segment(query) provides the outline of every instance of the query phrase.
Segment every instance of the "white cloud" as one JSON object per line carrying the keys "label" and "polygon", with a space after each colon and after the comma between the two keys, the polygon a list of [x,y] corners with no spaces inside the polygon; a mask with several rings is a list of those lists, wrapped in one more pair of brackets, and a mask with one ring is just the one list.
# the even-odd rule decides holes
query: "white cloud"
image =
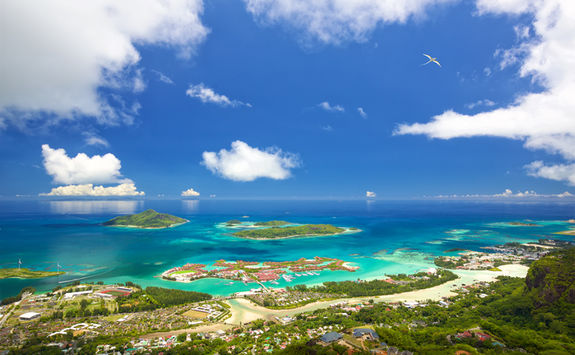
{"label": "white cloud", "polygon": [[318,104],[319,105],[317,106],[326,111],[333,112],[343,112],[346,110],[340,105],[331,105],[329,102],[325,101]]}
{"label": "white cloud", "polygon": [[227,106],[234,107],[243,106],[252,107],[251,103],[245,103],[241,101],[237,100],[230,100],[227,96],[216,93],[213,89],[207,87],[202,83],[194,85],[190,85],[186,93],[189,97],[200,99],[199,100],[204,103],[211,103],[222,106]]}
{"label": "white cloud", "polygon": [[357,110],[361,117],[365,119],[366,119],[368,115],[367,114],[362,107],[358,107]]}
{"label": "white cloud", "polygon": [[87,145],[94,146],[99,146],[107,148],[110,146],[109,142],[105,139],[92,133],[86,133],[84,134],[85,138],[85,142]]}
{"label": "white cloud", "polygon": [[101,88],[107,88],[117,93],[127,90],[138,92],[145,87],[138,64],[141,56],[135,45],[157,45],[175,48],[182,56],[189,56],[207,35],[208,29],[203,26],[199,17],[203,11],[202,0],[97,0],[85,2],[70,0],[7,0],[2,2],[0,17],[2,32],[0,38],[2,78],[0,82],[0,119],[21,127],[31,120],[48,116],[52,122],[65,118],[72,119],[82,116],[90,116],[105,124],[115,124],[129,121],[133,112],[125,112],[117,104],[118,99],[102,93]]}
{"label": "white cloud", "polygon": [[186,197],[195,197],[200,196],[200,193],[196,191],[192,188],[187,189],[189,190],[182,191],[181,196]]}
{"label": "white cloud", "polygon": [[366,191],[366,197],[369,198],[374,198],[376,197],[376,193],[372,191]]}
{"label": "white cloud", "polygon": [[40,196],[144,196],[146,193],[137,190],[136,186],[132,183],[124,183],[116,186],[105,187],[103,186],[95,186],[91,184],[70,185],[53,188],[49,193],[41,193]]}
{"label": "white cloud", "polygon": [[525,166],[527,170],[529,175],[535,177],[539,177],[553,180],[558,181],[564,181],[571,185],[575,186],[575,164],[566,164],[546,165],[541,161],[535,161]]}
{"label": "white cloud", "polygon": [[321,129],[327,132],[329,132],[333,131],[333,127],[330,125],[324,125],[326,126],[321,126]]}
{"label": "white cloud", "polygon": [[163,73],[159,71],[155,70],[152,70],[152,71],[158,78],[161,82],[172,85],[174,82],[172,79]]}
{"label": "white cloud", "polygon": [[230,151],[223,149],[218,152],[204,152],[202,164],[215,174],[222,176],[224,178],[236,181],[252,181],[259,178],[269,178],[277,180],[288,179],[291,175],[290,169],[298,167],[301,163],[295,154],[284,152],[278,148],[267,148],[263,150],[252,147],[241,141],[237,140],[232,143]]}
{"label": "white cloud", "polygon": [[[556,0],[539,1],[535,0],[477,0],[477,6],[480,14],[494,13],[515,15],[525,13],[533,14],[532,34],[529,38],[530,31],[518,30],[519,39],[523,41],[503,55],[503,64],[507,65],[514,61],[521,61],[520,76],[530,77],[545,87],[542,92],[524,94],[509,106],[472,115],[465,115],[451,111],[435,116],[429,123],[402,124],[396,130],[395,134],[422,134],[433,138],[448,139],[459,137],[489,136],[500,137],[524,141],[525,147],[531,149],[541,149],[553,154],[558,154],[567,160],[575,161],[575,78],[575,21],[575,2]],[[546,167],[534,166],[533,175],[574,183],[575,179],[575,170],[571,164]]]}
{"label": "white cloud", "polygon": [[495,105],[496,104],[494,101],[487,99],[482,99],[484,100],[479,100],[475,102],[465,105],[465,107],[469,109],[473,109],[476,107],[480,107],[482,106],[487,107],[491,107]]}
{"label": "white cloud", "polygon": [[316,42],[323,44],[338,44],[349,41],[363,42],[379,24],[404,23],[410,19],[423,16],[426,9],[439,4],[451,2],[454,0],[405,0],[401,1],[391,0],[318,0],[314,1],[304,0],[244,0],[248,11],[258,20],[264,24],[273,24],[286,25],[299,31],[304,44]]}
{"label": "white cloud", "polygon": [[130,179],[123,179],[120,172],[121,166],[121,162],[113,154],[109,153],[102,156],[96,155],[89,157],[85,153],[80,153],[71,159],[64,149],[53,149],[45,143],[42,147],[43,162],[46,172],[53,177],[54,184],[77,184],[100,183],[131,183]]}

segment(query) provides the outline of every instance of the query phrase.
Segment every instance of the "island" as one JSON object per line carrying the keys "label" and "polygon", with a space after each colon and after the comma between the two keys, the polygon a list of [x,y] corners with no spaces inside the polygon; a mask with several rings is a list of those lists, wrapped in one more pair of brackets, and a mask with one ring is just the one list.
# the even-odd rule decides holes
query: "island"
{"label": "island", "polygon": [[254,226],[265,227],[276,227],[288,225],[293,224],[291,223],[286,221],[278,220],[271,220],[273,221],[258,222],[254,223]]}
{"label": "island", "polygon": [[27,268],[2,268],[0,271],[0,279],[12,278],[33,279],[43,278],[47,277],[51,277],[65,274],[65,272],[41,271],[31,270]]}
{"label": "island", "polygon": [[327,270],[335,271],[339,270],[343,271],[354,272],[358,267],[349,266],[345,261],[339,259],[316,256],[312,259],[301,258],[295,261],[284,261],[280,262],[272,261],[266,261],[262,263],[253,261],[233,261],[219,260],[215,262],[210,270],[206,269],[206,265],[202,264],[188,264],[170,269],[161,274],[161,278],[168,280],[182,282],[188,282],[204,278],[218,278],[247,283],[256,282],[260,283],[269,281],[277,284],[277,280],[282,278],[287,282],[291,282],[295,278],[305,276],[318,276],[320,271]]}
{"label": "island", "polygon": [[[302,225],[282,227],[273,227],[239,231],[232,234],[234,236],[247,239],[263,240],[293,238],[296,237],[323,236],[328,236],[340,234],[351,231],[351,229],[342,228],[327,224],[305,224],[307,225]],[[357,232],[359,230],[353,230],[353,232]]]}
{"label": "island", "polygon": [[103,223],[104,226],[122,227],[126,227],[148,229],[157,229],[168,228],[183,224],[188,222],[188,220],[168,214],[163,213],[159,213],[152,209],[149,209],[145,211],[137,214],[116,217]]}

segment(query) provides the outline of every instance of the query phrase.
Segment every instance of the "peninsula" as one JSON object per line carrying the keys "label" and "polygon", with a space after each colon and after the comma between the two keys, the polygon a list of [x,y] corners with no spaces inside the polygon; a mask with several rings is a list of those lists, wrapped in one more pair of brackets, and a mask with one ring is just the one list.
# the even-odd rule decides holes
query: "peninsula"
{"label": "peninsula", "polygon": [[43,271],[39,271],[31,270],[27,268],[2,268],[0,271],[0,279],[13,278],[31,279],[35,279],[55,276],[65,274],[65,272]]}
{"label": "peninsula", "polygon": [[189,222],[188,220],[175,216],[169,214],[159,213],[154,210],[150,209],[143,212],[136,214],[116,217],[102,224],[106,226],[125,227],[149,229],[155,229],[168,228]]}
{"label": "peninsula", "polygon": [[[281,239],[298,237],[319,236],[325,236],[341,234],[350,231],[351,229],[340,228],[329,224],[305,224],[307,225],[302,225],[282,227],[273,227],[239,231],[232,234],[234,236],[247,239],[265,240],[276,239]],[[275,223],[279,221],[271,221]]]}
{"label": "peninsula", "polygon": [[203,278],[216,278],[240,281],[245,283],[254,282],[262,282],[271,281],[272,283],[281,278],[290,283],[296,277],[304,276],[319,275],[317,272],[324,270],[336,271],[337,270],[353,272],[358,268],[346,264],[343,260],[317,256],[312,259],[299,258],[299,260],[278,262],[273,261],[257,262],[239,260],[235,261],[217,260],[210,270],[206,269],[204,264],[187,264],[183,266],[173,268],[162,273],[162,278],[173,281],[188,282]]}

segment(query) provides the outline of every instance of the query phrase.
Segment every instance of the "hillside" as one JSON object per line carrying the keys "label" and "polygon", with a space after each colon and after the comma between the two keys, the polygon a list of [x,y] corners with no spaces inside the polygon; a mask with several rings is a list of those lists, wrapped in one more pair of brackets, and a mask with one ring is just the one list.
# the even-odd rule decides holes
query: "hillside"
{"label": "hillside", "polygon": [[137,228],[167,228],[188,222],[188,220],[175,216],[169,214],[159,213],[154,210],[150,209],[143,212],[136,214],[116,217],[108,221],[103,223],[103,225],[108,226],[130,227]]}

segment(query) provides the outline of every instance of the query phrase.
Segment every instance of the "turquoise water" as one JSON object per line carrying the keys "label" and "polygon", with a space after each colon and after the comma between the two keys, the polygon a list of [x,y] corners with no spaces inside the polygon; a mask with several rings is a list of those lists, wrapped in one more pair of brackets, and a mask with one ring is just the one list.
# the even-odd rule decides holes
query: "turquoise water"
{"label": "turquoise water", "polygon": [[[226,295],[255,287],[238,282],[228,286],[228,280],[206,279],[188,283],[179,283],[162,280],[156,277],[167,269],[189,263],[213,264],[216,260],[281,261],[322,256],[342,259],[360,267],[356,272],[324,271],[318,276],[299,277],[289,284],[281,279],[278,287],[300,283],[313,284],[334,280],[381,277],[386,274],[415,272],[431,266],[434,255],[448,255],[443,252],[454,247],[478,250],[485,246],[511,241],[525,242],[547,237],[570,240],[574,237],[551,234],[573,226],[564,221],[575,216],[575,204],[511,204],[413,201],[409,202],[356,201],[175,201],[37,201],[1,202],[0,207],[0,267],[17,267],[18,258],[22,258],[23,266],[39,270],[55,270],[58,262],[67,275],[37,280],[0,279],[0,298],[16,294],[23,286],[33,286],[42,291],[50,289],[61,283],[79,279],[87,281],[121,282],[132,281],[144,286],[170,287]],[[325,223],[362,229],[360,233],[330,237],[262,241],[239,239],[228,235],[233,231],[218,225],[230,219],[253,221],[280,219],[296,223]],[[120,214],[140,212],[149,208],[190,219],[190,223],[168,230],[145,230],[103,227],[98,224]],[[530,221],[539,225],[531,227],[508,225],[509,221]]]}

